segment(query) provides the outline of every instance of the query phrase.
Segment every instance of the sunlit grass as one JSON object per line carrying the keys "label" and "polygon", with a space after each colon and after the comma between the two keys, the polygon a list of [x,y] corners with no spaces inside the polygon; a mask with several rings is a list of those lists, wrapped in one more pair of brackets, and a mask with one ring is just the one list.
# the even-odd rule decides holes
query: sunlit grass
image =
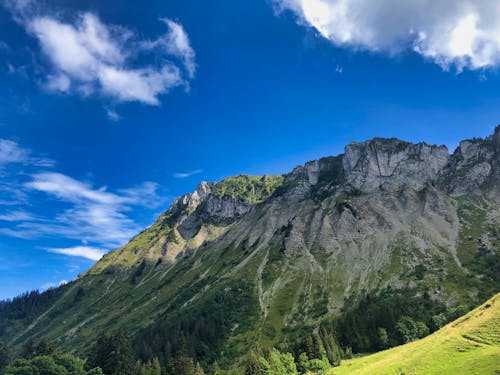
{"label": "sunlit grass", "polygon": [[344,361],[341,366],[332,370],[332,375],[355,374],[385,375],[396,374],[414,375],[433,374],[445,375],[468,374],[486,375],[491,374],[500,374],[500,295],[499,293],[481,306],[429,336],[423,339],[404,345],[371,355]]}

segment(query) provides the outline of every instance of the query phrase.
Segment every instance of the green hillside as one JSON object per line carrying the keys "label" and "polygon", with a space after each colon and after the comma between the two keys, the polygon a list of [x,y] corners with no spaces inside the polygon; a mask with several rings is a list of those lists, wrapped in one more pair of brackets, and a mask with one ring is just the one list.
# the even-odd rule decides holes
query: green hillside
{"label": "green hillside", "polygon": [[[442,327],[500,291],[500,130],[488,138],[463,141],[451,156],[445,147],[380,139],[346,145],[345,154],[309,162],[284,175],[259,177],[242,175],[215,182],[201,182],[195,190],[176,199],[154,224],[137,235],[126,245],[104,256],[94,267],[66,285],[43,293],[34,292],[0,303],[0,338],[15,356],[20,354],[27,343],[49,338],[61,350],[86,357],[101,335],[124,329],[130,337],[135,358],[146,362],[157,358],[164,367],[183,349],[207,370],[216,362],[224,369],[240,371],[249,352],[257,345],[265,354],[271,347],[298,357],[305,351],[309,360],[326,360],[334,366],[347,353],[372,353],[422,337]],[[400,330],[401,326],[412,328],[409,335]],[[415,364],[428,365],[417,357]]]}
{"label": "green hillside", "polygon": [[435,374],[443,375],[450,374],[486,375],[491,374],[500,374],[500,293],[495,296],[482,305],[427,337],[417,341],[364,357],[343,361],[341,366],[333,370],[333,375],[341,375],[345,374],[354,375],[368,374],[373,375],[381,374],[385,375],[396,374],[414,375]]}

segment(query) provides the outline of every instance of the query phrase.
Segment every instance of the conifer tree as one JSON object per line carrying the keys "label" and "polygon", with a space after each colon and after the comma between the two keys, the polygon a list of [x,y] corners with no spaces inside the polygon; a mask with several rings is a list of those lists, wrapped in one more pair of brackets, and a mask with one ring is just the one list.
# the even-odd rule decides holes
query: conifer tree
{"label": "conifer tree", "polygon": [[100,336],[89,354],[89,364],[93,367],[101,367],[103,371],[106,375],[134,375],[134,355],[130,337],[125,330],[122,328],[117,331],[110,334],[104,334]]}

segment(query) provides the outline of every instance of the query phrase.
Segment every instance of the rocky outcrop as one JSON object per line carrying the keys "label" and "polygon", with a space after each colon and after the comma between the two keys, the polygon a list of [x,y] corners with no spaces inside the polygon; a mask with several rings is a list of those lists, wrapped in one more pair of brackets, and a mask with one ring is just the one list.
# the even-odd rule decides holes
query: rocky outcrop
{"label": "rocky outcrop", "polygon": [[440,182],[442,187],[452,194],[457,195],[469,194],[480,190],[483,185],[488,184],[498,192],[499,172],[499,154],[500,126],[497,126],[494,134],[485,139],[476,138],[460,142],[459,146],[451,156],[448,164],[441,174]]}
{"label": "rocky outcrop", "polygon": [[413,144],[394,139],[375,138],[374,140],[361,143],[351,143],[346,147],[343,165],[346,179],[349,184],[363,192],[369,192],[382,187],[387,190],[397,190],[403,187],[410,187],[416,189],[424,187],[427,183],[436,179],[443,168],[447,165],[449,157],[447,148],[443,146],[431,146],[424,143]]}
{"label": "rocky outcrop", "polygon": [[[446,147],[379,138],[346,146],[344,154],[306,163],[284,176],[234,176],[217,183],[203,182],[191,193],[176,199],[170,208],[149,228],[138,235],[125,246],[108,254],[87,273],[67,286],[67,299],[57,302],[50,315],[41,317],[25,336],[15,344],[19,346],[31,335],[38,337],[48,335],[71,348],[93,344],[96,333],[132,323],[136,332],[154,322],[163,324],[170,320],[176,324],[184,316],[211,316],[213,308],[244,294],[245,313],[235,312],[235,307],[223,309],[223,321],[233,321],[230,336],[225,338],[228,349],[249,342],[249,337],[265,337],[266,342],[286,342],[294,332],[312,332],[322,324],[340,316],[347,301],[366,294],[375,295],[384,290],[404,289],[439,300],[450,306],[474,299],[498,281],[497,258],[500,254],[500,172],[500,127],[488,138],[463,141],[453,154],[449,155]],[[61,327],[76,328],[70,337],[61,335]],[[83,300],[75,298],[79,289],[84,290]]]}

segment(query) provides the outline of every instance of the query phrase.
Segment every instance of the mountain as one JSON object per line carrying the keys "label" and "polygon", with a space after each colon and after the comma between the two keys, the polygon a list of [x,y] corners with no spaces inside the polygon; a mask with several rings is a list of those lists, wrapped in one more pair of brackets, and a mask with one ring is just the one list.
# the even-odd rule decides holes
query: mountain
{"label": "mountain", "polygon": [[[231,176],[217,183],[202,182],[194,192],[178,198],[158,220],[123,247],[106,255],[88,271],[69,284],[41,295],[34,293],[0,304],[0,336],[16,349],[29,339],[50,338],[63,348],[79,353],[86,352],[101,332],[124,327],[133,335],[136,353],[143,359],[159,356],[164,363],[175,351],[180,336],[184,338],[190,353],[207,365],[216,359],[224,365],[239,359],[255,342],[264,347],[276,346],[291,350],[309,334],[334,335],[342,347],[350,347],[356,352],[364,352],[399,343],[395,323],[406,315],[435,330],[464,310],[490,297],[500,290],[500,126],[486,139],[463,140],[451,156],[446,147],[381,138],[347,145],[344,154],[309,162],[282,176]],[[381,327],[387,332],[387,341],[382,344],[377,336]]]}
{"label": "mountain", "polygon": [[496,295],[472,311],[423,339],[365,357],[344,361],[341,366],[332,372],[336,375],[346,374],[355,375],[418,374],[437,374],[446,375],[463,374],[478,375],[497,374],[500,355],[500,294]]}

